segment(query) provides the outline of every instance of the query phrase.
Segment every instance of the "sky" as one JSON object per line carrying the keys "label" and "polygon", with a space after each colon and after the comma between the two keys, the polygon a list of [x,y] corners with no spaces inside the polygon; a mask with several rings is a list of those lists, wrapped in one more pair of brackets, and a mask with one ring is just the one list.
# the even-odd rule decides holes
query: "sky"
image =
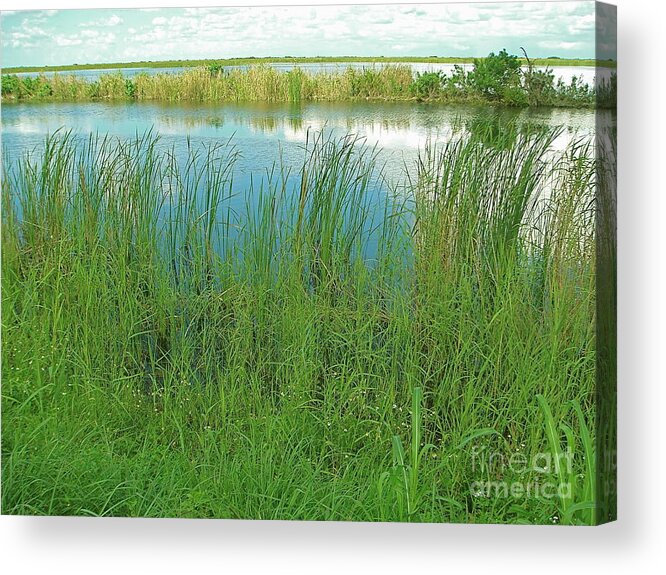
{"label": "sky", "polygon": [[506,48],[511,54],[519,54],[522,45],[531,57],[594,58],[595,14],[594,1],[579,2],[527,2],[330,6],[110,9],[19,11],[2,11],[0,23],[2,32],[2,67],[54,65],[153,60],[222,58],[254,56],[482,56]]}

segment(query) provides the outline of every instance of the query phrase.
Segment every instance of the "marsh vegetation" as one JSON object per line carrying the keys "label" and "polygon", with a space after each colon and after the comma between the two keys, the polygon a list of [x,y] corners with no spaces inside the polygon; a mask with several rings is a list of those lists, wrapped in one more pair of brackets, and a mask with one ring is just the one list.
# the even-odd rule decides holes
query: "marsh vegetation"
{"label": "marsh vegetation", "polygon": [[287,71],[281,71],[265,64],[252,65],[245,68],[232,68],[216,63],[185,70],[179,73],[138,74],[130,78],[119,72],[104,74],[93,80],[72,74],[25,76],[6,74],[2,76],[2,96],[4,100],[109,101],[128,100],[172,102],[314,102],[374,100],[387,101],[421,101],[451,103],[491,104],[522,107],[554,106],[559,107],[613,107],[616,99],[615,74],[590,86],[574,75],[568,83],[557,78],[550,67],[536,69],[537,61],[523,60],[503,50],[475,60],[471,71],[456,64],[450,74],[439,72],[414,73],[409,65],[400,63],[364,68],[349,67],[330,72],[312,73],[297,66]]}
{"label": "marsh vegetation", "polygon": [[[177,154],[151,133],[128,140],[57,133],[34,153],[5,159],[2,173],[3,512],[12,514],[99,515],[461,522],[592,523],[604,510],[595,509],[594,427],[595,415],[595,158],[589,140],[572,140],[563,152],[551,146],[558,130],[505,128],[490,116],[446,143],[428,146],[405,170],[402,184],[386,190],[376,150],[355,137],[310,133],[296,171],[281,163],[246,187],[237,186],[234,141],[209,145],[188,143],[186,154]],[[188,84],[222,90],[231,80],[262,82],[251,94],[288,96],[298,77],[300,98],[308,97],[308,77],[257,70],[229,77],[201,69],[171,78],[137,79],[134,97],[188,97]],[[469,489],[475,481],[491,479],[526,484],[552,481],[572,487],[566,494],[530,497],[529,505],[497,493],[487,497]],[[521,471],[498,463],[545,453],[557,458],[565,451],[573,453],[571,468]],[[410,91],[413,80],[396,67],[377,73],[383,90]],[[325,85],[339,95],[353,85],[351,74]],[[495,453],[494,461],[480,466],[473,453]],[[123,79],[110,77],[117,89],[126,96]],[[90,89],[66,78],[62,86]]]}

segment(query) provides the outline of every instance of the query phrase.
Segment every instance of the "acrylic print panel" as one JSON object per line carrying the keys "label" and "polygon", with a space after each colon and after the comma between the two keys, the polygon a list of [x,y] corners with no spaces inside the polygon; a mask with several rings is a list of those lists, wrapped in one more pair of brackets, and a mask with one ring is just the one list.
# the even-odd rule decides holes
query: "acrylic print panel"
{"label": "acrylic print panel", "polygon": [[615,257],[616,13],[613,5],[573,2],[22,11],[2,13],[2,509],[4,514],[591,525],[615,519]]}

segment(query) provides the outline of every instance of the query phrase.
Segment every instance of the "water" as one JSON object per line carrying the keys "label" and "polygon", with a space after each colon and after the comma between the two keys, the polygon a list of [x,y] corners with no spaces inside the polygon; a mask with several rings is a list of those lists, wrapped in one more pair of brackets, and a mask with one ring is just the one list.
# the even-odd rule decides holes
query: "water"
{"label": "water", "polygon": [[[374,103],[311,103],[299,105],[275,104],[170,105],[151,103],[36,103],[5,104],[2,108],[2,147],[7,154],[15,156],[42,144],[45,137],[63,127],[83,135],[98,133],[127,139],[151,129],[158,133],[165,144],[183,147],[187,135],[193,142],[214,143],[231,139],[241,155],[237,168],[242,172],[263,172],[281,158],[290,167],[298,167],[303,159],[303,149],[308,132],[326,129],[336,134],[354,133],[364,138],[368,145],[381,147],[380,158],[385,162],[388,175],[398,177],[404,170],[404,163],[410,164],[427,142],[443,142],[451,138],[454,131],[479,114],[489,110],[488,106],[480,107],[415,103]],[[555,145],[563,148],[572,137],[593,136],[597,117],[593,110],[559,109],[528,109],[514,110],[503,108],[499,113],[515,120],[563,128],[565,132]],[[615,121],[610,111],[598,111],[602,121],[610,125]]]}
{"label": "water", "polygon": [[[175,149],[177,156],[185,158],[188,138],[196,146],[231,142],[240,155],[234,169],[234,187],[240,191],[250,190],[251,177],[255,188],[276,163],[291,173],[291,183],[298,194],[298,175],[305,156],[304,146],[314,131],[327,131],[335,135],[357,134],[370,147],[377,146],[378,162],[385,178],[375,181],[370,194],[375,207],[374,222],[368,221],[367,257],[377,252],[379,238],[369,232],[381,215],[388,199],[400,194],[408,172],[414,175],[417,156],[427,143],[446,142],[478,116],[489,111],[489,107],[416,103],[310,103],[298,105],[276,104],[169,105],[153,103],[23,103],[2,105],[2,158],[10,162],[24,153],[40,150],[47,135],[64,128],[84,137],[96,133],[122,139],[131,139],[149,130],[159,134],[161,147]],[[513,109],[501,108],[496,111],[507,119],[563,128],[563,132],[554,145],[562,150],[572,138],[593,137],[599,113],[600,123],[613,125],[616,117],[609,111],[554,109]],[[255,206],[255,200],[240,195],[231,208],[239,214]]]}
{"label": "water", "polygon": [[[360,70],[371,68],[380,68],[391,64],[367,62],[355,62],[343,63],[327,62],[323,63],[297,64],[281,63],[267,64],[277,70],[286,72],[298,67],[309,73],[342,73],[349,67]],[[90,81],[97,81],[101,75],[120,72],[126,77],[131,78],[142,73],[151,75],[160,74],[176,74],[188,69],[181,67],[153,68],[129,67],[131,68],[105,69],[90,69],[58,72],[64,76],[72,74]],[[595,84],[595,77],[598,73],[601,79],[609,79],[613,70],[608,68],[597,68],[590,66],[559,66],[550,68],[555,76],[555,81],[561,79],[568,85],[574,77],[591,86]],[[434,72],[439,71],[449,75],[454,71],[454,64],[411,63],[407,62],[399,65],[406,65],[412,68],[413,73]],[[252,65],[241,65],[239,66],[227,66],[223,69],[228,71],[235,69],[247,70]],[[473,64],[460,64],[467,71],[473,70]],[[36,73],[27,72],[18,74],[20,76],[36,76]],[[53,72],[46,72],[47,76],[53,75]],[[539,71],[546,67],[537,67]]]}

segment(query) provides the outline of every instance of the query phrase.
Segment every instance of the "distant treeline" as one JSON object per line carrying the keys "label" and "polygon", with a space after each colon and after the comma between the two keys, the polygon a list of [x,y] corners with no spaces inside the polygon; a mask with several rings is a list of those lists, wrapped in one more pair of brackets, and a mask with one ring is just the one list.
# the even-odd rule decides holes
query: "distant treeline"
{"label": "distant treeline", "polygon": [[95,81],[72,74],[41,75],[33,77],[6,74],[2,76],[2,100],[46,100],[77,101],[116,100],[216,102],[283,102],[372,100],[489,103],[512,106],[613,107],[616,101],[616,75],[612,74],[610,80],[599,86],[591,86],[574,77],[569,83],[557,79],[549,67],[537,69],[538,61],[522,59],[503,51],[475,61],[470,71],[455,63],[453,73],[434,72],[414,73],[409,65],[389,64],[381,67],[359,69],[350,67],[338,72],[313,73],[297,68],[284,72],[262,63],[245,69],[228,69],[219,62],[191,69],[175,74],[155,74],[141,73],[129,79],[120,72],[103,74]]}

